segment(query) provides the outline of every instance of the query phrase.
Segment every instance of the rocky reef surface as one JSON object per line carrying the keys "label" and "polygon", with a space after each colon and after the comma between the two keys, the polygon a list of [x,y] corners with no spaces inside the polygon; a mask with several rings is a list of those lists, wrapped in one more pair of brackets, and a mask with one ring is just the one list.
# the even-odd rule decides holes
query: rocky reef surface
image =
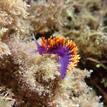
{"label": "rocky reef surface", "polygon": [[[77,1],[73,0],[12,0],[0,0],[0,107],[106,107],[106,100],[107,102],[106,92],[98,85],[96,81],[101,80],[100,84],[104,85],[104,89],[106,89],[106,77],[103,76],[95,75],[97,71],[101,71],[101,74],[107,70],[106,63],[107,58],[106,56],[107,52],[106,21],[106,1],[94,0],[95,1],[87,0],[86,1],[80,0]],[[75,68],[68,72],[64,79],[61,79],[59,69],[61,65],[57,62],[58,56],[53,54],[49,54],[41,55],[36,51],[37,49],[36,43],[32,39],[32,34],[36,35],[39,33],[37,32],[44,33],[55,36],[60,35],[66,37],[67,39],[71,39],[75,41],[78,47],[81,58],[79,65]],[[92,84],[88,87],[87,83]],[[91,68],[85,65],[91,65]],[[88,70],[92,68],[94,70]],[[104,100],[102,101],[102,95]],[[95,79],[93,83],[93,78]],[[92,86],[94,84],[95,88]],[[93,77],[91,80],[91,76]]]}

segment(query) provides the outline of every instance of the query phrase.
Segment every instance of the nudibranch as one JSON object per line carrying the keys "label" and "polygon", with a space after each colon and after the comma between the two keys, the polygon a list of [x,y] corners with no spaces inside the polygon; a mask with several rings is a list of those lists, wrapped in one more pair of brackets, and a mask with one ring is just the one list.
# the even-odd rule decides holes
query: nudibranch
{"label": "nudibranch", "polygon": [[61,66],[60,67],[60,71],[61,77],[63,80],[68,70],[70,70],[74,68],[74,66],[76,66],[79,60],[79,55],[77,53],[78,49],[75,43],[71,40],[69,40],[65,38],[60,36],[55,36],[57,37],[51,37],[47,39],[44,37],[41,38],[41,43],[39,44],[36,40],[37,48],[37,52],[38,50],[39,54],[43,55],[44,54],[55,54],[59,56],[58,62]]}

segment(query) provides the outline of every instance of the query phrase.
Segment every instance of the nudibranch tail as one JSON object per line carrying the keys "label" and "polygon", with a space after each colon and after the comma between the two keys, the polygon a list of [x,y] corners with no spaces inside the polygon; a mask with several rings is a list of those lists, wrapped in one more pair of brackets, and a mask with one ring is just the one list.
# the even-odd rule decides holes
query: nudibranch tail
{"label": "nudibranch tail", "polygon": [[72,40],[68,40],[63,37],[59,36],[55,37],[51,37],[47,39],[46,40],[43,36],[42,39],[42,40],[41,44],[39,44],[37,43],[38,52],[41,54],[47,54],[45,53],[50,54],[57,54],[59,57],[59,61],[57,62],[59,62],[61,66],[60,68],[61,78],[63,79],[65,76],[68,70],[70,70],[74,68],[77,64],[79,60],[79,55],[77,53],[78,49],[76,45]]}

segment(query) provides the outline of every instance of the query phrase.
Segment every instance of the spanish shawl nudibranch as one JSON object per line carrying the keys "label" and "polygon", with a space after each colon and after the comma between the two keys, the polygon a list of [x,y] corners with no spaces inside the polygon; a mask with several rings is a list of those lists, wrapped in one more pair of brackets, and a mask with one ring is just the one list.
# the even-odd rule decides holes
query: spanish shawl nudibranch
{"label": "spanish shawl nudibranch", "polygon": [[44,54],[57,54],[59,57],[59,61],[57,62],[59,62],[61,66],[60,69],[61,77],[63,80],[66,74],[67,70],[71,70],[75,65],[76,67],[76,65],[79,60],[79,55],[77,55],[77,50],[78,50],[76,45],[73,41],[69,40],[67,40],[63,37],[59,36],[55,37],[51,37],[47,39],[44,37],[42,37],[42,41],[40,45],[38,42],[36,42],[37,46],[37,52],[38,50],[39,54],[43,55]]}

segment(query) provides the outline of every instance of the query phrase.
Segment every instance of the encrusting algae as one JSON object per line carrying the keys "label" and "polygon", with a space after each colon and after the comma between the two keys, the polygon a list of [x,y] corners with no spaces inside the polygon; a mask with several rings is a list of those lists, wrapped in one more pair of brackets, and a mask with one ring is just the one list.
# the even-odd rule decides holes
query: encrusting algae
{"label": "encrusting algae", "polygon": [[[76,107],[80,105],[85,105],[82,107],[87,107],[88,104],[89,106],[90,107],[103,107],[102,102],[100,105],[98,97],[95,94],[93,90],[89,90],[89,88],[86,84],[84,80],[84,79],[89,73],[87,70],[73,69],[71,74],[71,71],[70,74],[66,75],[64,79],[60,79],[59,70],[60,65],[62,65],[56,60],[61,56],[57,55],[53,56],[53,54],[49,54],[49,53],[42,55],[39,54],[37,50],[35,53],[35,43],[32,43],[32,41],[25,42],[25,41],[18,39],[20,38],[13,37],[15,38],[10,38],[7,44],[11,52],[11,54],[10,55],[6,55],[1,61],[0,59],[0,76],[1,76],[0,80],[2,84],[8,87],[13,90],[15,98],[16,98],[15,104],[19,107],[29,107],[29,105],[32,107],[72,107],[72,106]],[[94,103],[90,104],[90,102],[91,101]],[[86,103],[84,102],[86,99]],[[39,44],[41,43],[40,41]]]}
{"label": "encrusting algae", "polygon": [[[70,8],[71,13],[75,7],[73,6],[78,2],[73,0],[59,0],[61,1],[55,0],[14,0],[16,1],[8,0],[1,0],[0,3],[0,62],[0,107],[104,107],[103,103],[100,100],[101,96],[97,96],[93,88],[91,88],[86,84],[85,79],[86,77],[90,77],[91,72],[87,70],[82,70],[79,68],[75,68],[79,60],[78,50],[81,47],[77,48],[76,44],[71,40],[66,39],[68,38],[63,37],[67,30],[68,31],[65,27],[69,28],[65,20],[73,21],[78,24],[77,21],[70,19],[70,17],[66,18],[66,15],[62,14]],[[44,37],[39,38],[42,41],[36,40],[32,43],[32,33],[36,34],[39,32],[46,32],[50,31],[51,30],[54,32],[51,34],[53,37],[46,38]],[[75,36],[73,34],[69,34],[70,38]],[[63,36],[55,36],[54,37],[55,33]],[[12,90],[11,91],[8,97],[8,90]],[[73,28],[75,27],[73,24],[69,23]],[[78,13],[78,18],[81,19],[79,15]],[[3,94],[7,92],[7,95]],[[27,3],[31,1],[28,5]],[[68,2],[71,1],[71,4]],[[79,22],[83,23],[80,20]],[[79,0],[77,1],[83,1]],[[1,87],[6,87],[4,88]],[[72,33],[72,29],[71,30]]]}

